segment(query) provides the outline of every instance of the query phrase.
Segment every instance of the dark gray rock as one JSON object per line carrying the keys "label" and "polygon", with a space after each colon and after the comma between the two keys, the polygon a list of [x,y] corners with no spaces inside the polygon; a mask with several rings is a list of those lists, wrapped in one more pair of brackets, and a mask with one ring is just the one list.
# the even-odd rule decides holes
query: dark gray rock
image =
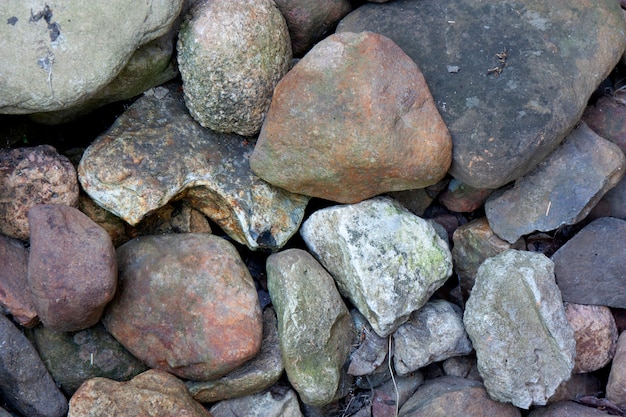
{"label": "dark gray rock", "polygon": [[347,15],[339,24],[337,32],[370,30],[391,38],[416,62],[422,71],[453,140],[453,161],[450,173],[463,182],[476,188],[497,188],[522,176],[533,168],[555,148],[578,121],[591,94],[618,62],[624,52],[626,24],[618,4],[612,0],[603,0],[577,4],[555,0],[533,0],[513,4],[496,0],[478,2],[471,0],[396,0],[383,4],[366,4]]}

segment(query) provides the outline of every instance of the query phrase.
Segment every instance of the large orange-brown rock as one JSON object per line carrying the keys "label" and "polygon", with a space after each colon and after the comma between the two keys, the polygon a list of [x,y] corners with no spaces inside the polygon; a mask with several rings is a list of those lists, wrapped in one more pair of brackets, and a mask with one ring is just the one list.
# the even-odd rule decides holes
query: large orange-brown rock
{"label": "large orange-brown rock", "polygon": [[232,244],[221,238],[209,234],[189,233],[139,237],[128,242],[118,248],[118,255],[120,288],[103,319],[104,324],[117,340],[151,368],[161,369],[190,380],[210,380],[222,376],[250,359],[259,352],[262,338],[262,322],[260,306],[252,277]]}
{"label": "large orange-brown rock", "polygon": [[267,115],[249,164],[253,171],[267,182],[293,192],[345,203],[354,203],[384,192],[420,188],[436,183],[446,174],[451,162],[451,137],[436,108],[428,87],[417,65],[390,39],[372,32],[333,34],[319,43],[278,83]]}

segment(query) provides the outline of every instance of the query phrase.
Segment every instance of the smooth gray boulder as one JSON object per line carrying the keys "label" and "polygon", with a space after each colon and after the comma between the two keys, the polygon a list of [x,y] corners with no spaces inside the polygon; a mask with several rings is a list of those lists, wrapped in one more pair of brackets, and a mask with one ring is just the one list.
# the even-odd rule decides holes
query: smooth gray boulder
{"label": "smooth gray boulder", "polygon": [[476,352],[478,368],[488,393],[493,399],[527,409],[532,405],[544,405],[555,392],[560,383],[568,379],[574,367],[575,347],[574,331],[567,320],[560,293],[554,279],[554,265],[550,259],[539,253],[511,249],[486,260],[478,270],[474,287],[466,305],[464,324]]}
{"label": "smooth gray boulder", "polygon": [[430,297],[446,280],[452,273],[452,258],[448,246],[437,234],[432,225],[412,213],[390,198],[378,197],[357,204],[335,206],[316,211],[304,222],[300,230],[301,235],[309,249],[336,280],[339,289],[368,320],[377,334],[383,337],[389,335],[408,319],[410,314],[424,305]]}

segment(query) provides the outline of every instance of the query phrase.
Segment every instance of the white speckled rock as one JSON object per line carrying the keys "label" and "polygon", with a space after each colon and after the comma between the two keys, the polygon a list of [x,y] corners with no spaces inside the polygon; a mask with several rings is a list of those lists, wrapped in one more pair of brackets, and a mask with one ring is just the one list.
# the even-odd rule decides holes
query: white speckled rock
{"label": "white speckled rock", "polygon": [[376,333],[383,337],[390,334],[406,321],[411,313],[424,305],[436,289],[440,287],[452,273],[452,261],[449,247],[437,234],[430,224],[407,210],[393,199],[378,197],[357,204],[331,207],[314,212],[299,230],[307,246],[336,280],[340,290],[368,320]]}

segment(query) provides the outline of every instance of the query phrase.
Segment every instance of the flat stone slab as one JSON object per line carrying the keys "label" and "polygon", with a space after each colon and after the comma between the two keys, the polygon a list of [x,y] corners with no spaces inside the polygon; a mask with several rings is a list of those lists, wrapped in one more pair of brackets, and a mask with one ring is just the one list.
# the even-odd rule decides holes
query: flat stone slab
{"label": "flat stone slab", "polygon": [[166,89],[160,89],[158,94],[144,95],[119,117],[109,131],[98,138],[85,152],[78,168],[80,184],[94,201],[134,226],[152,212],[175,199],[183,199],[217,223],[230,237],[254,250],[259,248],[278,249],[297,231],[309,198],[274,187],[254,175],[250,169],[248,159],[254,145],[241,135],[217,133],[203,128],[192,119],[185,107],[181,92],[172,84]]}

